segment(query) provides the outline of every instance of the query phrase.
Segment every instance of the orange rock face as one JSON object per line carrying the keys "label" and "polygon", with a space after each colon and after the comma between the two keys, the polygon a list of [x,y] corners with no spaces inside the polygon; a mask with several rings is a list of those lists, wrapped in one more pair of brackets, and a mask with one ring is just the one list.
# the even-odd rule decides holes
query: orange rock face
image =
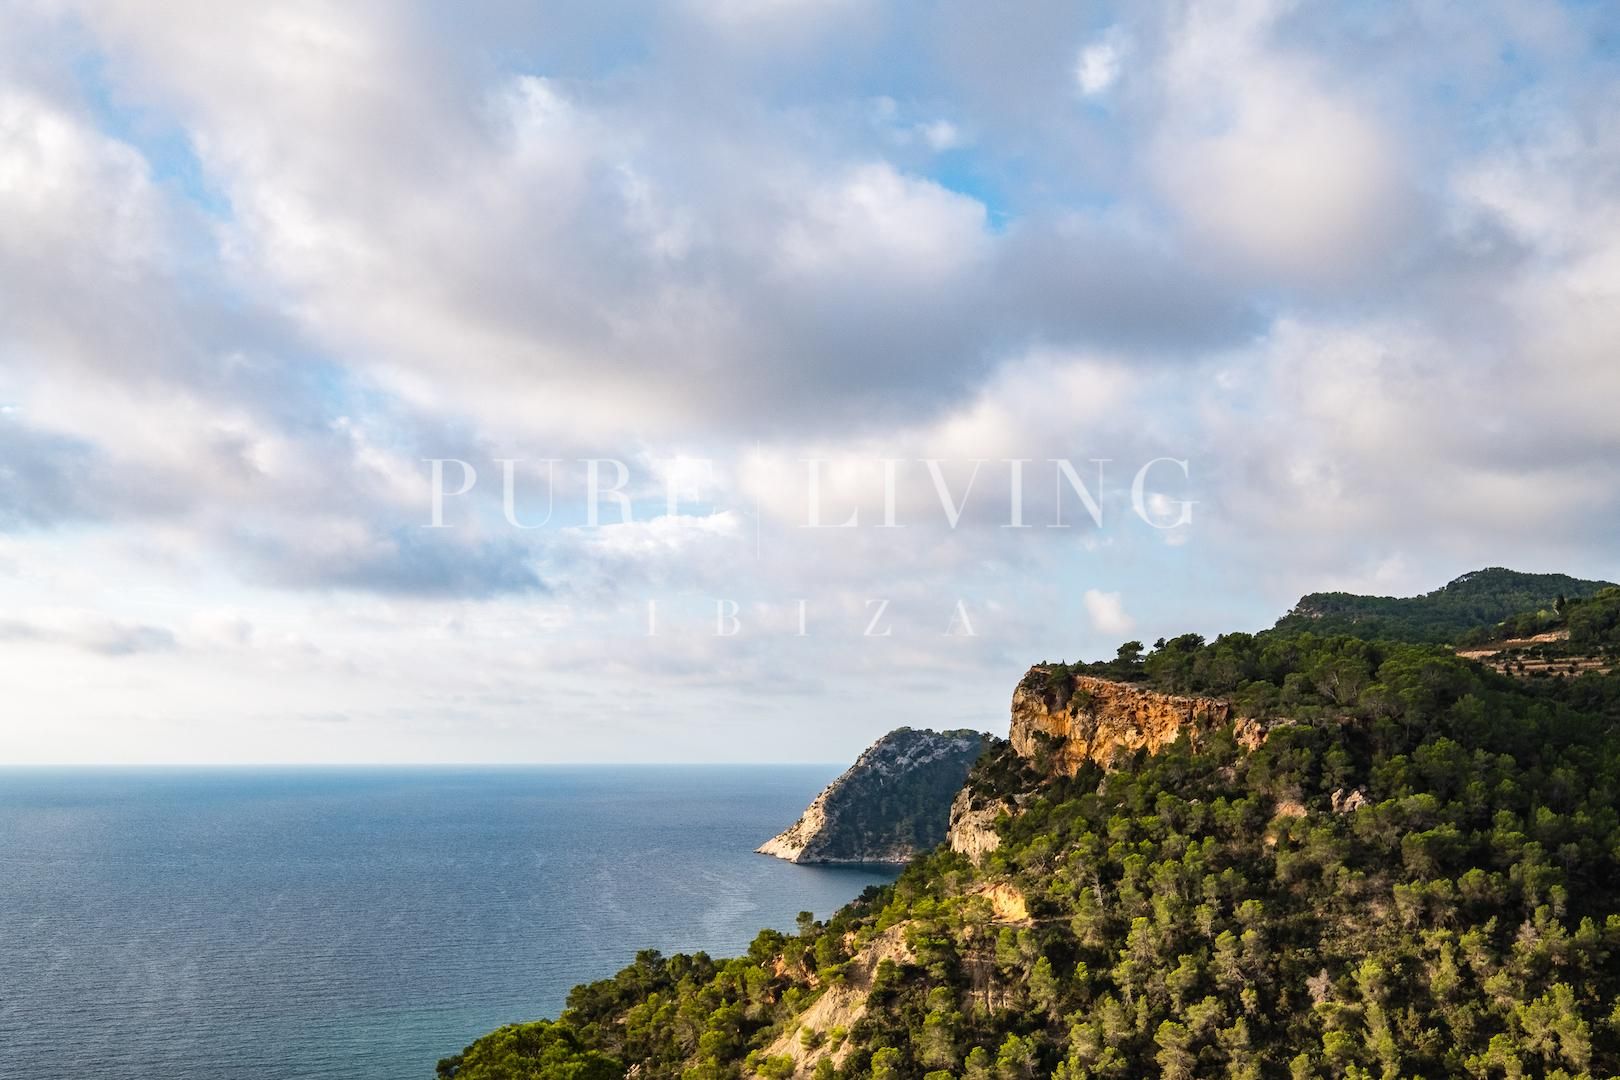
{"label": "orange rock face", "polygon": [[977,887],[972,891],[986,898],[990,905],[993,921],[1000,924],[1027,925],[1031,922],[1026,898],[1022,891],[1010,884],[1003,882],[994,882]]}
{"label": "orange rock face", "polygon": [[[1186,732],[1195,742],[1200,736],[1231,724],[1231,705],[1220,699],[1166,694],[1087,675],[1072,676],[1072,691],[1065,700],[1060,687],[1050,687],[1047,668],[1035,667],[1020,684],[1012,700],[1010,739],[1016,752],[1048,773],[1072,775],[1088,760],[1107,768],[1117,756],[1145,749],[1154,754]],[[1250,720],[1239,725],[1238,740],[1251,748],[1264,738],[1264,730]]]}

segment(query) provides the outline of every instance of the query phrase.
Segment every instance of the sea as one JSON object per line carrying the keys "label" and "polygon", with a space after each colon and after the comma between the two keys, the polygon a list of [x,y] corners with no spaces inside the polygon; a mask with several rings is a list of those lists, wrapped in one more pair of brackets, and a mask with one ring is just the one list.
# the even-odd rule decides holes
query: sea
{"label": "sea", "polygon": [[752,853],[755,846],[791,822],[839,769],[829,766],[563,766],[491,768],[0,769],[0,1080],[432,1080],[436,1061],[503,1023],[557,1015],[572,985],[610,976],[642,949],[737,955],[763,926],[789,930],[802,909],[823,917],[895,871],[881,867],[801,867]]}

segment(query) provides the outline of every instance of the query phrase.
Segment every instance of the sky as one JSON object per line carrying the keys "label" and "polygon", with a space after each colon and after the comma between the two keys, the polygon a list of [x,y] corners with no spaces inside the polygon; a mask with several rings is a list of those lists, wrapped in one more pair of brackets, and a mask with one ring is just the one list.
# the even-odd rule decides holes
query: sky
{"label": "sky", "polygon": [[1484,565],[1620,579],[1620,12],[1612,3],[1221,0],[1156,4],[681,0],[564,5],[3,0],[0,15],[0,763],[842,761],[894,726],[1004,730],[1011,689],[1031,662],[1108,657],[1123,640],[1265,628],[1305,593],[1329,588],[1409,596]]}

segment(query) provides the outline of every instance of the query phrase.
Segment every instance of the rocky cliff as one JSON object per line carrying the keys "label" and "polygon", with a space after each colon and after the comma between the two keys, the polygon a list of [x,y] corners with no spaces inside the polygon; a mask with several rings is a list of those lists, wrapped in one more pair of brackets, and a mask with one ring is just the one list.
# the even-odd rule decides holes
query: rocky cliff
{"label": "rocky cliff", "polygon": [[947,840],[951,848],[978,863],[1002,843],[994,824],[1002,815],[1017,816],[1045,777],[1073,776],[1087,760],[1106,768],[1139,750],[1154,753],[1175,742],[1184,732],[1194,741],[1231,723],[1240,744],[1252,750],[1264,739],[1268,725],[1245,717],[1233,720],[1230,703],[1216,698],[1167,694],[1134,683],[1120,682],[1040,664],[1029,671],[1013,693],[1007,750],[988,756],[952,802]]}
{"label": "rocky cliff", "polygon": [[[1106,768],[1118,757],[1144,750],[1154,754],[1186,732],[1193,740],[1232,722],[1230,704],[1220,699],[1166,694],[1138,686],[1037,665],[1023,678],[1013,695],[1009,738],[1015,751],[1045,775],[1072,775],[1088,760]],[[1238,721],[1238,738],[1252,749],[1263,737],[1263,729],[1253,721]]]}
{"label": "rocky cliff", "polygon": [[817,797],[791,827],[759,847],[756,851],[798,863],[903,863],[944,840],[950,820],[952,799],[962,787],[969,770],[986,746],[988,736],[968,730],[939,732],[901,728],[879,739]]}
{"label": "rocky cliff", "polygon": [[998,849],[1002,840],[994,827],[996,820],[1003,814],[1017,813],[1017,805],[1010,800],[982,797],[970,783],[960,791],[952,802],[947,840],[952,850],[967,856],[977,864],[985,854]]}

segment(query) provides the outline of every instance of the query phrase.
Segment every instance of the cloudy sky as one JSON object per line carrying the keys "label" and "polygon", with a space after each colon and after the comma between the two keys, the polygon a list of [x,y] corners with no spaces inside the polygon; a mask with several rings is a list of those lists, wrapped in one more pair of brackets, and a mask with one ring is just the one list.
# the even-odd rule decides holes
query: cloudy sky
{"label": "cloudy sky", "polygon": [[[1159,4],[678,0],[658,4],[146,3],[7,0],[0,21],[0,762],[842,760],[897,725],[1003,728],[1010,687],[1031,661],[1110,655],[1121,639],[1265,627],[1306,590],[1423,591],[1485,564],[1620,578],[1620,11],[1606,2],[1339,3],[1269,0]],[[442,528],[433,524],[433,459],[441,459]]]}

